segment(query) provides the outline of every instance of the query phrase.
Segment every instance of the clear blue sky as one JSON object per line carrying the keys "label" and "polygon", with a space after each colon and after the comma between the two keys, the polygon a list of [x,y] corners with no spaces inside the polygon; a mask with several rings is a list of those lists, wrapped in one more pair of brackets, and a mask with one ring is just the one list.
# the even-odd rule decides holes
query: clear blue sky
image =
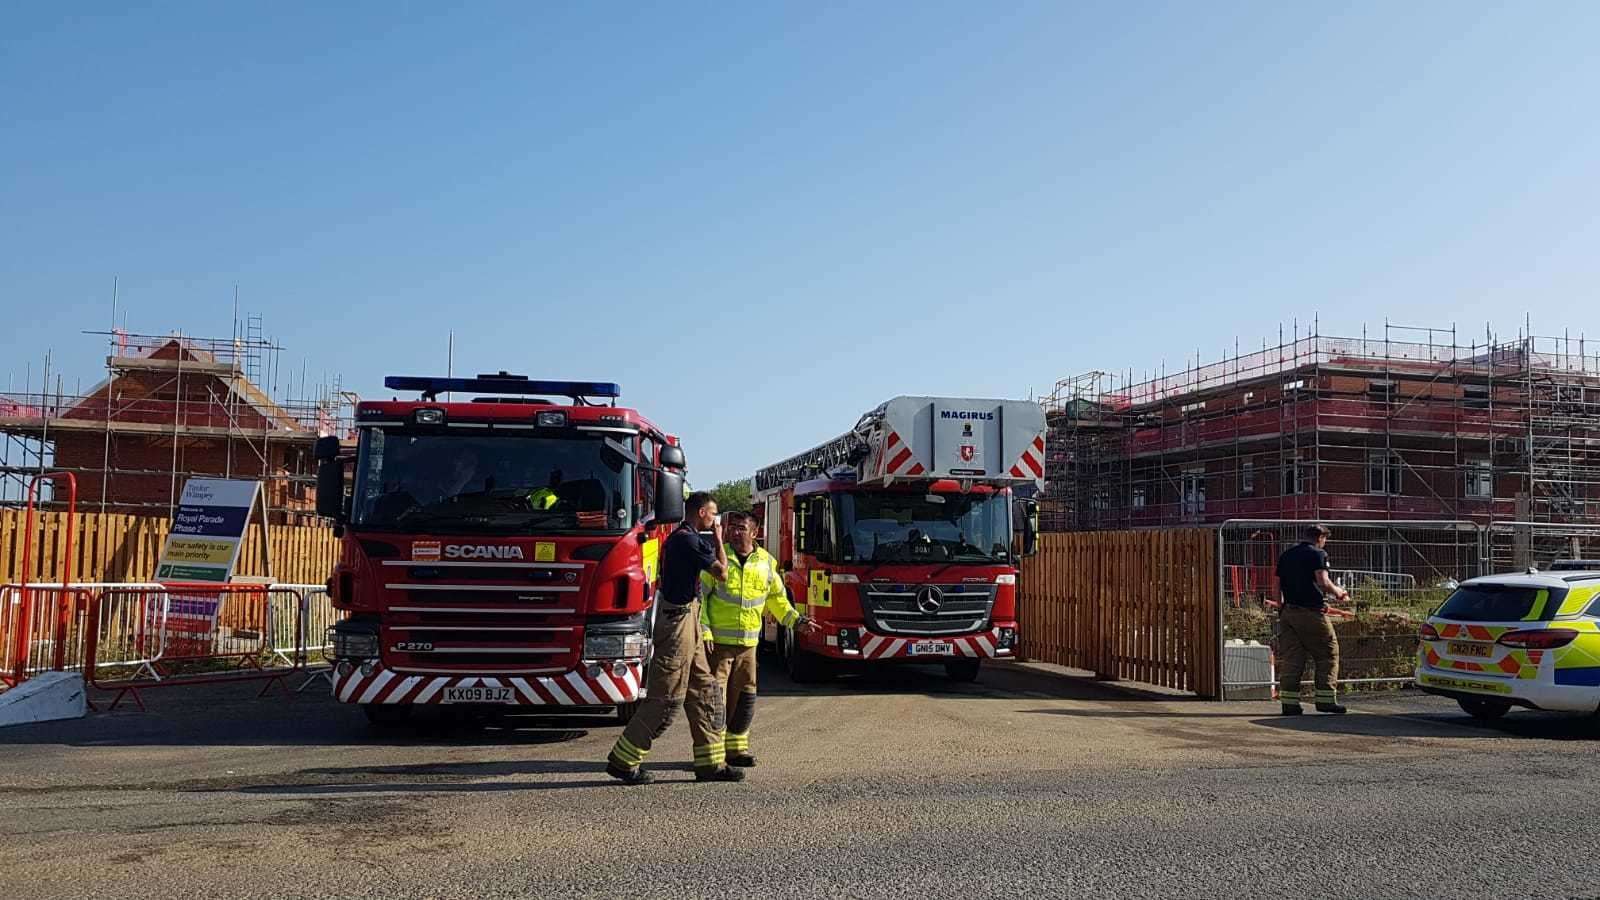
{"label": "clear blue sky", "polygon": [[1296,317],[1337,335],[1389,320],[1514,333],[1527,313],[1540,333],[1593,332],[1600,250],[1600,5],[1071,3],[673,4],[369,4],[172,4],[134,13],[112,5],[9,4],[0,15],[0,375],[17,385],[50,347],[69,384],[96,381],[103,348],[77,332],[108,327],[113,274],[134,331],[228,334],[234,284],[287,350],[284,367],[343,373],[348,387],[377,396],[384,373],[443,371],[448,328],[457,330],[457,368],[622,382],[626,400],[684,438],[696,484],[734,477],[844,430],[864,409],[897,392],[1025,396],[1082,369],[1147,370],[1256,343]]}

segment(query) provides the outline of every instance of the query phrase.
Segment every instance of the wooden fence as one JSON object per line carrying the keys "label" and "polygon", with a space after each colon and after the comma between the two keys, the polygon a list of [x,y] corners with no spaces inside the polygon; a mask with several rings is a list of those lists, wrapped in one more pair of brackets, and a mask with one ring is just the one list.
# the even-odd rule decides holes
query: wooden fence
{"label": "wooden fence", "polygon": [[1041,535],[1040,553],[1024,562],[1019,588],[1021,651],[1026,658],[1095,672],[1099,677],[1136,681],[1192,692],[1204,697],[1220,697],[1216,531],[1204,529],[1092,532]]}
{"label": "wooden fence", "polygon": [[[68,580],[80,582],[148,581],[153,577],[170,522],[167,518],[103,513],[80,513],[75,524],[74,563]],[[319,584],[325,582],[337,559],[338,543],[328,528],[313,526],[272,526],[268,540],[272,577],[278,582]],[[66,512],[36,512],[31,580],[51,582],[62,580],[66,549]],[[0,510],[0,583],[15,583],[21,579],[26,513],[22,510]],[[269,574],[262,554],[260,529],[252,524],[246,535],[236,572],[239,576],[260,577]]]}

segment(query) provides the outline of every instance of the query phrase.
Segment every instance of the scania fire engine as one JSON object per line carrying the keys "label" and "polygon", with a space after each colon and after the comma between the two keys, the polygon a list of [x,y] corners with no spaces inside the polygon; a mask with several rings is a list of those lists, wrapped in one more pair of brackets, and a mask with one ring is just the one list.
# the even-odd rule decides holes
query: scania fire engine
{"label": "scania fire engine", "polygon": [[851,430],[810,450],[760,470],[753,476],[753,505],[763,524],[764,543],[779,561],[792,600],[815,624],[791,630],[767,620],[763,637],[776,646],[792,676],[801,682],[825,677],[849,663],[939,662],[953,680],[975,680],[984,659],[1010,657],[1017,647],[1016,586],[1019,557],[1033,553],[1037,537],[1036,501],[1015,497],[1018,488],[1033,492],[1043,485],[1045,416],[1039,404],[1023,401],[905,396],[893,398],[863,415]]}
{"label": "scania fire engine", "polygon": [[[334,694],[340,702],[361,705],[375,723],[399,722],[420,705],[456,704],[505,712],[530,707],[613,708],[624,722],[642,696],[660,540],[683,515],[683,453],[676,439],[633,410],[618,407],[616,384],[535,380],[503,373],[472,378],[390,377],[384,382],[392,391],[420,391],[421,399],[360,403],[355,410],[358,439],[353,455],[343,455],[336,436],[318,441],[317,512],[333,520],[341,541],[340,559],[329,583],[333,604],[346,614],[331,634]],[[346,493],[347,471],[353,464],[353,491]]]}

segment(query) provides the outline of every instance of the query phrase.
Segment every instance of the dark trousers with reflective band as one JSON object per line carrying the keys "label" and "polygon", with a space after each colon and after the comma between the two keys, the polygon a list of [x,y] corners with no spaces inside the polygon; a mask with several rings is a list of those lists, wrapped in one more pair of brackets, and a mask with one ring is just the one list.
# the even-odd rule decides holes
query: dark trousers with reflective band
{"label": "dark trousers with reflective band", "polygon": [[725,700],[728,717],[725,747],[728,754],[748,754],[750,750],[750,733],[757,695],[757,647],[716,644],[711,655],[711,666],[716,679],[725,688]]}
{"label": "dark trousers with reflective band", "polygon": [[1318,611],[1286,604],[1280,608],[1276,650],[1279,669],[1279,699],[1285,704],[1299,704],[1301,683],[1307,661],[1311,661],[1314,667],[1316,703],[1336,703],[1339,662],[1339,647],[1337,637],[1328,616]]}
{"label": "dark trousers with reflective band", "polygon": [[655,740],[662,736],[672,724],[680,708],[686,707],[694,748],[694,761],[696,769],[719,768],[725,763],[723,700],[719,683],[713,675],[700,637],[698,600],[683,606],[660,602],[653,637],[654,651],[647,677],[647,695],[610,752],[611,760],[624,768],[634,769],[646,759]]}

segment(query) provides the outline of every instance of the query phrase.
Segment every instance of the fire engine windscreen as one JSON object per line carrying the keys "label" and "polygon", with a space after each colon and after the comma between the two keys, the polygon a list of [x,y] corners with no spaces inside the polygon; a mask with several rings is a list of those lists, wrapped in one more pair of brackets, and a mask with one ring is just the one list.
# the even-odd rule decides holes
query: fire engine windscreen
{"label": "fire engine windscreen", "polygon": [[970,562],[975,563],[1010,563],[1009,501],[1005,495],[991,493],[977,494],[867,493],[837,494],[838,528],[841,557],[846,561],[865,563]]}
{"label": "fire engine windscreen", "polygon": [[352,523],[357,527],[378,530],[506,534],[572,531],[623,530],[631,526],[634,466],[622,446],[605,437],[470,436],[408,433],[399,429],[364,429],[360,445]]}

